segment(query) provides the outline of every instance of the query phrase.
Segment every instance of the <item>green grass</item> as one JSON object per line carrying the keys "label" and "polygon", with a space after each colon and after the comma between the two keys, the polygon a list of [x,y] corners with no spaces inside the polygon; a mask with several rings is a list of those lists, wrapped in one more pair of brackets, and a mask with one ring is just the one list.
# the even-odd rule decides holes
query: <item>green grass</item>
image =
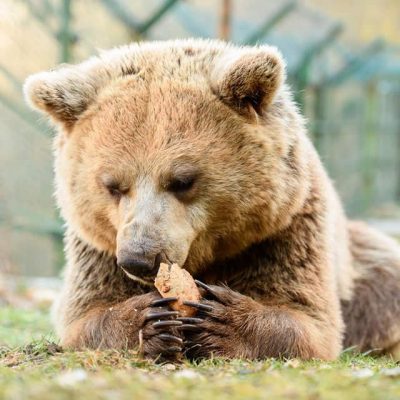
{"label": "green grass", "polygon": [[187,362],[180,365],[159,365],[139,359],[134,351],[128,352],[105,351],[65,352],[55,344],[46,310],[26,311],[9,308],[0,308],[0,399],[21,399],[25,398],[45,400],[54,398],[65,399],[185,399],[294,399],[349,399],[353,400],[384,399],[400,399],[400,375],[391,375],[399,365],[388,359],[356,355],[346,352],[336,362],[308,362],[267,360],[262,362],[248,362],[240,360],[227,361],[219,359],[208,360],[195,364]]}
{"label": "green grass", "polygon": [[23,345],[35,340],[43,339],[54,340],[54,336],[52,334],[52,329],[49,320],[48,310],[35,309],[27,311],[8,307],[0,308],[0,346],[14,347]]}

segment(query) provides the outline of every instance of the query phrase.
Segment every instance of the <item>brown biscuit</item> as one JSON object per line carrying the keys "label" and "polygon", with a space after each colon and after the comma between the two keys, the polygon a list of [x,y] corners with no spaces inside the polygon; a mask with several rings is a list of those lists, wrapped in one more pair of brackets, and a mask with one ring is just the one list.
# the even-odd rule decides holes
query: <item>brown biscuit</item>
{"label": "brown biscuit", "polygon": [[194,315],[196,311],[193,307],[185,306],[182,301],[191,301],[198,302],[201,297],[200,293],[192,276],[186,270],[181,268],[176,264],[169,265],[161,262],[158,273],[155,279],[155,286],[163,298],[164,297],[178,297],[178,301],[171,303],[172,309],[179,311],[182,316],[189,317]]}

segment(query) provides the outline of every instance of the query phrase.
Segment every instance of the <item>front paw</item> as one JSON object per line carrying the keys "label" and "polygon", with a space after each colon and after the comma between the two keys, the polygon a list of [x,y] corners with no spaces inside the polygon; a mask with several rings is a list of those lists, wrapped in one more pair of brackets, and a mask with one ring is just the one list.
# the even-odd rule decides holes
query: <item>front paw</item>
{"label": "front paw", "polygon": [[195,281],[204,291],[204,298],[199,303],[185,302],[186,305],[191,306],[197,309],[196,317],[192,318],[176,318],[184,324],[177,329],[183,332],[185,339],[185,355],[189,358],[193,359],[202,358],[209,358],[213,356],[232,358],[253,358],[254,349],[252,349],[245,337],[245,332],[246,320],[255,306],[255,302],[249,298],[224,286],[206,285],[201,282]]}
{"label": "front paw", "polygon": [[176,298],[166,298],[153,300],[143,313],[143,320],[142,329],[139,330],[139,350],[143,357],[159,361],[178,361],[182,358],[183,344],[183,339],[181,333],[176,329],[184,323],[177,320],[178,312],[169,310],[168,306],[171,302],[176,301]]}

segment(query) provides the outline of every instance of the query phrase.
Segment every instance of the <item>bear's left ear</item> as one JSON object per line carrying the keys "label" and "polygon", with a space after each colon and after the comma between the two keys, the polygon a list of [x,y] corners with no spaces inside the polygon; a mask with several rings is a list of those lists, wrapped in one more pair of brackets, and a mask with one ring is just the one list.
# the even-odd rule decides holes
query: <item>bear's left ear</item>
{"label": "bear's left ear", "polygon": [[213,89],[222,101],[236,109],[241,115],[249,115],[254,114],[254,110],[258,115],[262,115],[263,113],[273,101],[278,90],[285,78],[285,65],[281,56],[277,49],[267,46],[266,47],[233,49],[229,52],[221,56],[216,62],[211,75],[211,84]]}

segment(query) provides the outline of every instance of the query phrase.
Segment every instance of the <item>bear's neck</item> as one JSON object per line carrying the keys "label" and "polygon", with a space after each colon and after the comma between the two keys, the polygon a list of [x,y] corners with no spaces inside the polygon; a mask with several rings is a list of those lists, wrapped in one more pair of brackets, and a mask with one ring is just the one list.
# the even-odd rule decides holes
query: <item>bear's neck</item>
{"label": "bear's neck", "polygon": [[289,225],[275,234],[249,246],[235,256],[213,262],[206,266],[195,278],[211,284],[224,283],[233,289],[244,293],[254,291],[252,285],[256,287],[259,282],[264,282],[264,287],[274,288],[273,279],[280,279],[285,276],[289,279],[297,274],[299,269],[308,268],[313,268],[313,263],[325,263],[327,239],[327,224],[326,219],[327,203],[321,188],[315,185],[311,189],[300,211],[294,215]]}

